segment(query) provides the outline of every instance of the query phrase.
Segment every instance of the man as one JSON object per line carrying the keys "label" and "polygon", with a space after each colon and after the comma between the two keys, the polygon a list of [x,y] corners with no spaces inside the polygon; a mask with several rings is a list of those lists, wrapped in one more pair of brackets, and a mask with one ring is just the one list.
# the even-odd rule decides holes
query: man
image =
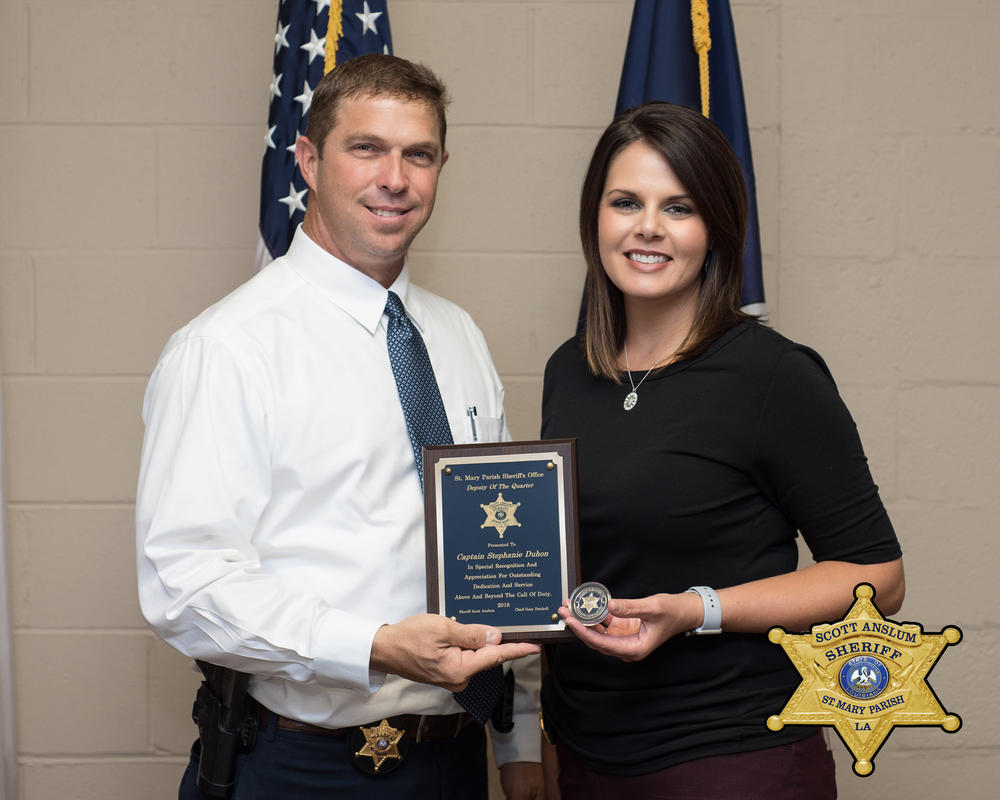
{"label": "man", "polygon": [[[261,706],[257,746],[239,759],[233,797],[237,800],[355,796],[369,798],[486,798],[484,734],[454,698],[474,674],[539,650],[530,644],[501,644],[497,630],[426,614],[422,490],[400,376],[394,358],[392,324],[411,325],[426,347],[454,442],[510,438],[503,418],[503,391],[480,332],[462,310],[410,283],[405,252],[432,212],[439,173],[445,162],[445,88],[429,70],[396,57],[377,55],[354,58],[327,74],[314,93],[307,134],[298,141],[295,155],[311,193],[305,218],[286,255],[172,336],[150,380],[142,413],[146,426],[137,503],[139,596],[145,617],[164,640],[190,657],[251,674],[250,693]],[[503,787],[510,797],[542,797],[537,719],[537,657],[519,663],[513,732],[493,736]],[[202,797],[195,787],[198,743],[181,787],[181,798]],[[472,405],[479,411],[474,430],[465,411]]]}

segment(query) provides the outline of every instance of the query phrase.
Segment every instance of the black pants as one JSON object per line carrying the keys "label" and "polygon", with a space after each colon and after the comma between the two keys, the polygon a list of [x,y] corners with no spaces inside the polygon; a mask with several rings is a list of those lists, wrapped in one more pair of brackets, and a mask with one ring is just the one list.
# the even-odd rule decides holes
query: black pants
{"label": "black pants", "polygon": [[[324,736],[276,729],[274,716],[260,732],[254,752],[239,757],[233,800],[307,800],[338,797],[374,800],[488,800],[484,730],[477,725],[470,724],[454,739],[410,744],[406,757],[397,769],[384,775],[370,776],[355,768],[344,737]],[[180,785],[179,800],[211,800],[197,789],[196,780],[200,743],[195,741],[191,759]]]}

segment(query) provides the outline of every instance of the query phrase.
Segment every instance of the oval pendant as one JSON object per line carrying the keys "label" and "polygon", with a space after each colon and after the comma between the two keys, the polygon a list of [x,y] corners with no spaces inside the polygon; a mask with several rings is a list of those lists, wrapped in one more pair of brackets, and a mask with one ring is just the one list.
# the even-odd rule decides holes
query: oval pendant
{"label": "oval pendant", "polygon": [[635,407],[637,403],[637,394],[635,391],[631,391],[626,397],[623,404],[624,411],[628,411]]}

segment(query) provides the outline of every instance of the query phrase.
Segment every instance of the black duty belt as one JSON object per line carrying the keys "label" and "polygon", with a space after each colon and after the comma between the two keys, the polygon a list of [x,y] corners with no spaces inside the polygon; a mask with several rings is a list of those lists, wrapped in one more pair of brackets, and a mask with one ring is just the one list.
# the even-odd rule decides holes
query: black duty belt
{"label": "black duty belt", "polygon": [[[466,711],[444,715],[418,715],[414,714],[400,715],[386,718],[386,722],[393,728],[403,731],[416,742],[444,740],[454,738],[474,719]],[[378,726],[381,722],[372,722],[364,725],[339,728],[327,728],[280,716],[261,706],[260,711],[261,726],[265,725],[271,716],[277,717],[276,725],[278,729],[295,731],[324,736],[345,736],[361,727],[369,728]]]}
{"label": "black duty belt", "polygon": [[340,737],[346,740],[348,753],[355,765],[364,772],[374,775],[386,774],[399,766],[411,742],[416,743],[454,739],[474,718],[465,712],[442,715],[424,715],[410,714],[388,717],[376,722],[355,726],[336,728],[325,728],[282,716],[260,706],[260,721],[262,729],[274,716],[277,729],[330,737]]}

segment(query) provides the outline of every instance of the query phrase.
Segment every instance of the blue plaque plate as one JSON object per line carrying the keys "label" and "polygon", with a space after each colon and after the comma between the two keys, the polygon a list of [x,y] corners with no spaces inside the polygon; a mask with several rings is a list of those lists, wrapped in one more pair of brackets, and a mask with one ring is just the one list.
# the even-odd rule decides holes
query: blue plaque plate
{"label": "blue plaque plate", "polygon": [[575,462],[575,439],[550,441],[438,446],[424,448],[428,612],[446,615],[460,622],[489,624],[502,630],[505,641],[536,641],[573,638],[556,611],[577,582],[579,543]]}

